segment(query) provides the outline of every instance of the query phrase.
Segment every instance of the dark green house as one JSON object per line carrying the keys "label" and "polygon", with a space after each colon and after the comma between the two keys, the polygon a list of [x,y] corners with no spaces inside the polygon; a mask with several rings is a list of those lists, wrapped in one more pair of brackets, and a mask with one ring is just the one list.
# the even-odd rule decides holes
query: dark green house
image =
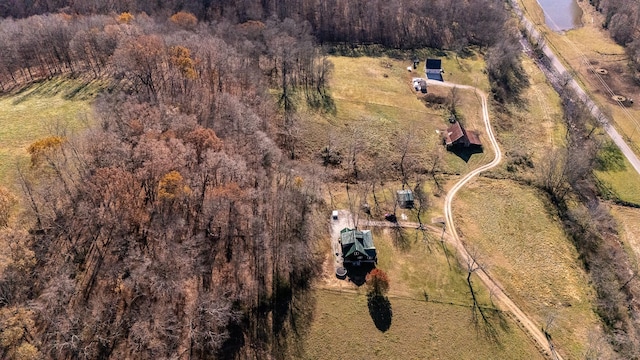
{"label": "dark green house", "polygon": [[343,262],[345,266],[351,265],[354,266],[358,266],[369,263],[370,264],[377,264],[377,253],[373,241],[372,235],[370,230],[361,230],[345,228],[340,233],[340,241],[342,252]]}

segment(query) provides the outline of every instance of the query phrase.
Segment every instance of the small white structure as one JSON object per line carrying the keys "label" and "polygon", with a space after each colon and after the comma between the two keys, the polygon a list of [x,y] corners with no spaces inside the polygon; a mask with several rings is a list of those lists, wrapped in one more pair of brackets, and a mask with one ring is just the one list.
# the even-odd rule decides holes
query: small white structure
{"label": "small white structure", "polygon": [[419,91],[423,93],[427,93],[427,83],[425,79],[421,78],[414,78],[412,79],[413,89],[414,87],[415,91]]}
{"label": "small white structure", "polygon": [[339,211],[336,210],[332,211],[332,220],[338,220],[338,212]]}

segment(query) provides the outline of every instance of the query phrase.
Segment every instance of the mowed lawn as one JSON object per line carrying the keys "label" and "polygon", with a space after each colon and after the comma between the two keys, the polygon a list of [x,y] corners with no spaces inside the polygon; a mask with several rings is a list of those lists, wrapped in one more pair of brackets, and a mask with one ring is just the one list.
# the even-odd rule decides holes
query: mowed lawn
{"label": "mowed lawn", "polygon": [[0,184],[10,188],[14,186],[16,166],[28,164],[28,157],[27,148],[35,139],[54,134],[69,135],[86,126],[86,122],[90,117],[90,102],[96,90],[96,85],[87,86],[72,80],[55,79],[32,85],[16,93],[0,96]]}
{"label": "mowed lawn", "polygon": [[491,316],[497,325],[497,339],[491,339],[485,336],[482,326],[476,327],[471,321],[471,311],[468,307],[415,300],[390,296],[392,316],[391,326],[386,332],[382,332],[375,327],[368,310],[366,295],[326,290],[317,290],[315,294],[317,302],[314,319],[305,342],[306,359],[358,360],[363,359],[516,359],[542,359],[535,347],[523,331],[508,318],[504,318],[501,327],[499,315]]}
{"label": "mowed lawn", "polygon": [[452,206],[459,231],[468,249],[472,249],[513,300],[541,326],[548,326],[556,344],[565,358],[582,358],[593,340],[602,336],[597,317],[593,311],[594,291],[589,284],[588,276],[583,269],[574,246],[564,233],[559,220],[548,213],[550,206],[538,190],[507,180],[498,180],[477,179],[462,190]]}

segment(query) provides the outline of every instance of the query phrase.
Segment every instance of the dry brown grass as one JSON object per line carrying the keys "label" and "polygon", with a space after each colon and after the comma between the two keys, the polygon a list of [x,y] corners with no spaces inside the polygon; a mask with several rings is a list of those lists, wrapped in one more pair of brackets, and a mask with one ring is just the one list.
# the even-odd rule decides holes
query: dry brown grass
{"label": "dry brown grass", "polygon": [[[549,329],[560,352],[568,358],[582,357],[603,336],[592,308],[593,294],[574,247],[566,237],[557,219],[549,215],[543,196],[532,188],[511,181],[483,179],[474,183],[471,191],[464,191],[456,201],[454,211],[466,240],[477,247],[490,271],[517,303],[543,327],[551,317],[555,319]],[[376,242],[380,255],[380,267],[389,273],[392,280],[392,295],[417,299],[425,292],[441,301],[457,301],[468,306],[470,299],[464,281],[464,275],[454,263],[454,270],[446,270],[446,257],[438,244],[439,234],[431,234],[430,242],[421,242],[415,234],[408,236],[412,241],[409,252],[400,250],[386,232],[377,232]],[[509,116],[492,117],[503,151],[522,151],[528,154],[536,165],[543,161],[551,148],[564,146],[565,129],[559,98],[531,60],[524,60],[532,85],[525,94],[525,103],[508,106]],[[382,73],[373,71],[371,76],[380,76],[379,81],[388,81],[397,84],[395,90],[388,84],[375,87],[368,94],[376,103],[386,101],[375,113],[379,120],[366,122],[368,128],[386,151],[392,151],[387,139],[391,135],[384,124],[408,125],[406,117],[397,118],[400,105],[392,105],[393,100],[410,107],[406,101],[417,101],[411,89],[405,94],[409,79],[404,64],[399,63],[397,72]],[[374,68],[380,59],[335,58],[336,70],[334,82],[348,81],[333,88],[339,113],[333,118],[315,118],[313,127],[321,130],[323,121],[349,128],[354,122],[351,117],[364,116],[374,118],[372,108],[341,94],[349,93],[354,97],[362,96],[361,92],[347,91],[362,84],[354,79],[362,78],[361,70],[367,62]],[[327,310],[320,310],[313,326],[309,346],[311,358],[318,358],[328,354],[318,345],[328,340],[334,325],[348,335],[352,332],[338,324],[345,314],[354,314],[364,309],[334,300]],[[483,131],[478,100],[472,92],[461,92],[460,112],[467,128]],[[451,174],[464,173],[491,160],[494,154],[475,154],[467,164],[447,152],[443,168]],[[429,137],[429,129],[443,129],[447,125],[444,112],[427,115],[420,120],[420,129]],[[348,204],[344,185],[332,184],[332,207],[346,208]],[[399,182],[387,182],[377,190],[381,201],[391,204],[394,190],[400,186]],[[441,215],[442,200],[432,196],[433,207],[423,221]],[[350,294],[354,287],[334,281],[331,287]],[[536,168],[518,172],[522,178],[535,179]],[[442,179],[445,190],[458,176],[450,175]],[[449,353],[446,358],[468,358],[469,354],[461,350],[459,354]],[[430,92],[445,96],[451,90],[431,87]],[[357,351],[345,353],[359,359],[359,353],[370,354],[357,346]],[[318,307],[326,306],[327,297],[320,294]],[[489,289],[481,289],[481,295],[486,303],[489,296]],[[384,357],[386,349],[395,344],[387,344],[377,352]],[[350,191],[356,194],[358,185],[351,185]],[[428,181],[429,191],[433,193],[433,184]],[[335,132],[325,136],[330,140],[339,130]],[[367,202],[373,204],[369,194]]]}
{"label": "dry brown grass", "polygon": [[591,337],[602,337],[599,321],[593,310],[594,293],[574,246],[564,233],[559,220],[549,213],[549,206],[538,191],[507,180],[495,181],[481,179],[473,182],[460,193],[460,197],[454,203],[454,212],[466,246],[477,249],[479,256],[512,299],[542,327],[550,319],[554,319],[550,330],[557,345],[568,358],[581,358],[588,349]]}
{"label": "dry brown grass", "polygon": [[510,318],[503,318],[505,327],[498,329],[498,342],[486,338],[483,334],[483,329],[475,327],[470,320],[470,308],[461,306],[422,301],[389,296],[393,315],[391,326],[387,332],[381,332],[375,327],[368,312],[367,299],[363,294],[318,290],[316,294],[317,303],[314,320],[305,343],[306,354],[305,359],[343,359],[347,360],[366,359],[535,359],[543,359],[532,343]]}
{"label": "dry brown grass", "polygon": [[636,267],[640,264],[640,209],[617,206],[612,206],[612,213],[617,222],[621,240],[626,249],[630,252],[631,258],[635,259]]}
{"label": "dry brown grass", "polygon": [[[544,23],[544,16],[536,0],[519,0],[521,4],[529,17],[546,37],[547,43],[559,57],[582,86],[592,97],[610,119],[621,134],[634,149],[636,154],[640,155],[640,103],[636,102],[630,107],[622,108],[611,99],[611,95],[602,84],[593,70],[597,68],[604,68],[608,70],[608,74],[600,77],[617,94],[636,100],[640,99],[640,88],[634,80],[628,66],[628,58],[623,47],[616,44],[602,27],[603,15],[599,13],[586,1],[577,2],[583,10],[583,27],[562,33],[551,31]],[[640,179],[636,176],[630,177],[628,184],[622,184],[617,178],[617,174],[609,174],[601,177],[613,190],[623,198],[630,188],[640,189]]]}
{"label": "dry brown grass", "polygon": [[55,79],[31,85],[16,93],[0,97],[0,183],[12,188],[15,180],[15,168],[18,163],[24,163],[28,158],[27,148],[35,139],[62,131],[66,131],[68,135],[87,125],[85,121],[90,115],[90,102],[97,88],[96,84],[88,86],[73,80],[59,79]]}
{"label": "dry brown grass", "polygon": [[[318,162],[318,153],[326,146],[338,149],[345,155],[357,140],[365,160],[360,165],[362,169],[371,168],[373,159],[387,159],[391,163],[399,157],[397,148],[404,135],[412,132],[414,144],[412,154],[420,163],[427,164],[430,154],[443,142],[436,130],[446,129],[448,113],[444,108],[427,107],[411,86],[411,78],[425,75],[420,71],[408,73],[406,67],[408,63],[388,58],[368,58],[330,57],[335,67],[331,81],[331,93],[336,105],[336,114],[303,113],[304,120],[301,124],[300,148],[302,157]],[[459,81],[471,85],[486,87],[486,79],[481,81],[473,80],[485,64],[477,58],[459,59],[445,58],[446,80]],[[463,115],[463,122],[468,128],[483,132],[480,103],[475,94],[468,90],[460,90],[458,111]],[[446,153],[443,165],[444,172],[462,173],[487,161],[488,154],[474,154],[468,163],[450,153]],[[451,96],[451,89],[431,85],[428,92],[445,97]]]}

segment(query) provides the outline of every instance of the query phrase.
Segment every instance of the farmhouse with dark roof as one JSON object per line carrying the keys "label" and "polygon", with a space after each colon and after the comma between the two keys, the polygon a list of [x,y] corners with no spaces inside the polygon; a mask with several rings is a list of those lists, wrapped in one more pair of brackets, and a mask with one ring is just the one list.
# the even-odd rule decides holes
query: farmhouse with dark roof
{"label": "farmhouse with dark roof", "polygon": [[340,238],[339,240],[342,248],[343,264],[346,266],[350,265],[355,266],[359,266],[365,264],[377,264],[377,254],[376,249],[373,243],[373,238],[370,230],[361,230],[345,228],[340,233]]}

